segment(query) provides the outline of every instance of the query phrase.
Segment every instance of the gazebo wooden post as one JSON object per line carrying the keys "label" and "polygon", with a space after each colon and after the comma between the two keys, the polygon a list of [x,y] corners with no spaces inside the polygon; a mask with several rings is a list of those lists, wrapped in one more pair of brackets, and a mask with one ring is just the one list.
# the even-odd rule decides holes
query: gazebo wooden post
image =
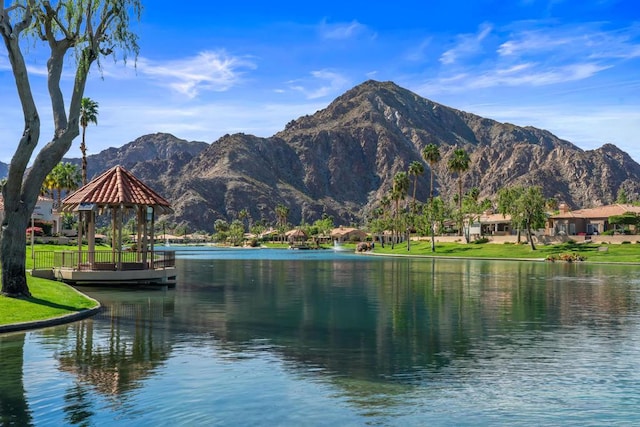
{"label": "gazebo wooden post", "polygon": [[78,269],[81,269],[82,263],[82,251],[83,229],[83,213],[82,211],[78,211],[78,231],[77,235],[78,241]]}
{"label": "gazebo wooden post", "polygon": [[144,245],[146,244],[145,239],[144,223],[143,210],[143,206],[138,206],[136,209],[136,261],[141,262],[144,257]]}
{"label": "gazebo wooden post", "polygon": [[147,255],[147,234],[146,211],[146,204],[138,207],[139,232],[141,235],[141,250],[139,254],[138,262],[146,263]]}
{"label": "gazebo wooden post", "polygon": [[155,232],[154,234],[155,226],[155,207],[151,207],[151,212],[152,212],[151,216],[150,239],[150,263],[147,268],[154,269],[154,254]]}
{"label": "gazebo wooden post", "polygon": [[112,248],[112,258],[111,262],[115,264],[116,260],[116,256],[117,232],[117,211],[116,207],[112,207],[112,240],[111,244]]}
{"label": "gazebo wooden post", "polygon": [[116,270],[121,271],[122,269],[122,235],[123,229],[122,231],[123,225],[124,207],[122,204],[119,206],[118,221],[118,255],[117,266]]}
{"label": "gazebo wooden post", "polygon": [[88,212],[88,224],[87,228],[88,250],[88,260],[91,270],[95,262],[95,213],[93,209]]}

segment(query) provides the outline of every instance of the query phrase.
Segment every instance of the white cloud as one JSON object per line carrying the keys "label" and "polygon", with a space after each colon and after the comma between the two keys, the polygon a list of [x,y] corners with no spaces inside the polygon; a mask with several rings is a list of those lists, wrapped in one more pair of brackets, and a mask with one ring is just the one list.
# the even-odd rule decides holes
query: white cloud
{"label": "white cloud", "polygon": [[340,40],[345,40],[357,36],[365,31],[367,27],[355,20],[349,23],[340,23],[330,24],[325,21],[322,22],[320,28],[320,36],[325,39]]}
{"label": "white cloud", "polygon": [[478,54],[482,52],[482,41],[490,34],[493,28],[490,24],[484,24],[480,26],[478,33],[474,34],[466,34],[458,35],[456,45],[442,54],[440,58],[440,62],[445,65],[449,65],[455,63],[462,57]]}
{"label": "white cloud", "polygon": [[584,23],[580,25],[567,25],[559,26],[554,22],[526,22],[513,25],[520,26],[537,26],[533,29],[516,30],[509,35],[509,39],[501,44],[496,51],[500,57],[526,57],[546,55],[559,59],[586,57],[592,59],[630,59],[640,57],[640,44],[634,41],[640,33],[640,28],[636,25],[611,31],[602,30],[603,23]]}
{"label": "white cloud", "polygon": [[[307,99],[316,99],[331,95],[337,95],[342,91],[348,88],[349,80],[341,74],[328,70],[311,71],[312,80],[308,79],[303,79],[290,82],[290,88],[304,94]],[[317,86],[312,88],[308,86]],[[316,85],[320,82],[320,86]]]}
{"label": "white cloud", "polygon": [[230,56],[224,51],[211,52],[205,50],[194,57],[163,62],[150,60],[145,58],[138,58],[137,69],[138,73],[143,74],[152,79],[158,84],[168,87],[174,91],[194,99],[201,91],[225,91],[238,84],[243,74],[243,70],[257,68],[254,63],[245,58]]}

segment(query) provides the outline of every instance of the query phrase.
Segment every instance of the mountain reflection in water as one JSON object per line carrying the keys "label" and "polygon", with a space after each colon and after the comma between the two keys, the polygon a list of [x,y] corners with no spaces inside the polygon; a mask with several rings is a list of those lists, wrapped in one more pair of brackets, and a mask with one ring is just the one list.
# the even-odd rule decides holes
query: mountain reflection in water
{"label": "mountain reflection in water", "polygon": [[[640,274],[634,267],[533,263],[377,258],[344,254],[273,255],[265,258],[263,253],[203,253],[185,254],[178,264],[180,282],[175,290],[83,289],[106,305],[97,317],[70,325],[2,337],[0,351],[14,355],[0,361],[3,420],[14,419],[25,425],[46,421],[67,424],[108,424],[123,420],[145,424],[226,424],[235,416],[249,424],[290,423],[305,419],[311,424],[376,422],[380,423],[468,422],[469,415],[480,422],[509,420],[511,425],[545,419],[564,424],[589,419],[627,421],[636,419],[630,403],[639,403],[638,367],[640,351],[637,341],[640,312],[638,297]],[[587,406],[598,400],[600,412],[567,411],[567,407]],[[10,407],[4,397],[14,396]]]}

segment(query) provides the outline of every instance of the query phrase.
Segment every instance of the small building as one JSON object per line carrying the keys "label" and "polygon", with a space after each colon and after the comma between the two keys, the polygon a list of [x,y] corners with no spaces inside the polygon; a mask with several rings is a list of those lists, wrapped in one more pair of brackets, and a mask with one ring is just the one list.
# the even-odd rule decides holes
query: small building
{"label": "small building", "polygon": [[338,243],[353,242],[358,242],[365,241],[367,237],[367,233],[359,229],[351,227],[347,227],[339,226],[341,227],[335,228],[331,231],[330,235],[333,240]]}
{"label": "small building", "polygon": [[565,203],[560,205],[560,212],[549,217],[547,227],[547,234],[552,236],[563,235],[589,235],[600,234],[613,228],[609,221],[609,217],[622,215],[628,212],[640,214],[640,206],[636,206],[628,204],[615,204],[586,209],[570,210]]}
{"label": "small building", "polygon": [[[51,227],[51,232],[56,232],[56,223],[57,219],[54,214],[53,210],[54,200],[48,197],[39,196],[33,211],[31,217],[35,225],[39,226],[46,225]],[[4,219],[4,201],[2,196],[0,193],[0,224]]]}
{"label": "small building", "polygon": [[485,211],[480,217],[478,221],[481,227],[481,234],[484,236],[506,236],[512,233],[511,215],[504,215],[500,213],[494,213],[490,211]]}
{"label": "small building", "polygon": [[293,229],[286,232],[285,235],[287,242],[292,243],[301,242],[305,242],[308,238],[306,233],[303,230],[299,229]]}
{"label": "small building", "polygon": [[[78,214],[78,249],[73,251],[55,251],[51,254],[46,252],[38,254],[34,260],[34,269],[40,274],[48,268],[55,278],[70,283],[175,283],[175,251],[155,251],[154,227],[156,214],[171,212],[170,203],[128,171],[120,166],[115,166],[65,198],[62,203],[62,212]],[[95,245],[96,216],[110,213],[113,231],[110,250],[96,250]],[[124,248],[122,234],[125,214],[134,215],[137,229],[134,248]],[[83,236],[87,240],[88,248],[82,246]],[[53,259],[53,265],[44,264],[49,259]],[[88,232],[84,235],[85,226]]]}

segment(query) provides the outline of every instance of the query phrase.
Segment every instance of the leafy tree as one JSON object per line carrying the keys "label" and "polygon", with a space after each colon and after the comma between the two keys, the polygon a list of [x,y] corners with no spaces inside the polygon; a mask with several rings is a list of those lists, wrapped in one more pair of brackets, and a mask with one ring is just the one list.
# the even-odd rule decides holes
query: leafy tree
{"label": "leafy tree", "polygon": [[463,149],[455,149],[452,156],[448,162],[448,167],[451,172],[457,174],[458,180],[458,209],[460,217],[459,224],[459,234],[462,233],[462,200],[463,196],[462,185],[462,179],[463,173],[467,171],[469,167],[470,158],[467,152]]}
{"label": "leafy tree", "polygon": [[497,206],[498,212],[504,216],[509,215],[511,218],[511,225],[517,229],[517,243],[520,243],[521,230],[523,227],[523,213],[519,204],[519,199],[521,198],[524,187],[518,186],[512,186],[500,189],[497,195]]}
{"label": "leafy tree", "polygon": [[320,219],[316,220],[313,224],[318,234],[322,235],[326,235],[330,233],[334,226],[333,218],[330,216],[325,215]]}
{"label": "leafy tree", "polygon": [[556,198],[552,197],[550,198],[548,198],[545,203],[546,208],[551,211],[557,211],[559,206],[559,204]]}
{"label": "leafy tree", "polygon": [[408,171],[409,175],[414,177],[413,187],[412,202],[412,209],[415,213],[416,205],[416,198],[417,180],[419,176],[423,175],[425,170],[424,166],[421,162],[417,161],[413,161],[409,166]]}
{"label": "leafy tree", "polygon": [[241,220],[237,219],[233,221],[229,227],[229,237],[230,243],[234,246],[238,246],[242,245],[244,238],[244,225]]}
{"label": "leafy tree", "polygon": [[[129,29],[130,17],[139,18],[142,7],[139,0],[107,0],[99,1],[87,0],[65,1],[27,0],[6,0],[0,11],[0,34],[4,42],[23,113],[24,129],[10,163],[8,179],[3,191],[5,209],[0,246],[2,269],[2,294],[9,296],[29,296],[25,270],[26,254],[24,248],[26,244],[25,230],[46,176],[62,158],[69,149],[74,138],[79,135],[79,123],[80,107],[89,71],[94,62],[100,63],[100,58],[122,52],[125,59],[127,53],[138,53],[137,37]],[[48,50],[46,86],[50,97],[54,127],[51,133],[51,140],[31,159],[41,134],[40,115],[34,99],[30,78],[30,73],[23,54],[23,47],[36,50],[41,40]],[[75,77],[72,85],[69,104],[65,106],[61,83],[65,60],[70,57],[76,58]],[[24,41],[31,35],[34,45]]]}
{"label": "leafy tree", "polygon": [[423,211],[429,230],[429,234],[431,237],[431,251],[436,253],[435,236],[436,225],[439,230],[444,229],[444,220],[449,214],[446,205],[440,196],[431,199],[429,204],[425,205]]}
{"label": "leafy tree", "polygon": [[424,160],[428,162],[430,167],[430,195],[429,200],[431,201],[433,198],[434,189],[433,182],[434,170],[433,172],[434,167],[441,159],[440,151],[438,146],[433,143],[429,144],[423,149],[422,154]]}
{"label": "leafy tree", "polygon": [[527,233],[527,237],[530,243],[532,250],[536,250],[535,244],[532,237],[532,228],[538,228],[544,225],[546,218],[545,211],[546,201],[539,186],[526,187],[518,186],[502,188],[498,194],[498,209],[500,213],[511,216],[512,224],[517,225],[519,229],[524,227]]}
{"label": "leafy tree", "polygon": [[80,112],[80,125],[82,128],[82,139],[80,147],[82,158],[82,185],[87,185],[87,169],[86,148],[85,139],[86,129],[91,122],[97,125],[98,107],[98,103],[86,97],[81,99]]}
{"label": "leafy tree", "polygon": [[625,212],[624,214],[609,217],[608,220],[609,224],[615,225],[619,225],[623,226],[623,230],[627,233],[629,228],[628,226],[634,225],[637,234],[637,229],[640,224],[640,216],[634,212]]}
{"label": "leafy tree", "polygon": [[472,187],[463,199],[462,208],[462,214],[467,224],[465,238],[468,244],[470,240],[469,231],[472,224],[476,223],[479,219],[482,213],[492,206],[489,199],[479,200],[479,189],[476,187]]}
{"label": "leafy tree", "polygon": [[616,203],[621,204],[627,204],[629,203],[629,199],[625,190],[621,187],[618,190],[616,199]]}

